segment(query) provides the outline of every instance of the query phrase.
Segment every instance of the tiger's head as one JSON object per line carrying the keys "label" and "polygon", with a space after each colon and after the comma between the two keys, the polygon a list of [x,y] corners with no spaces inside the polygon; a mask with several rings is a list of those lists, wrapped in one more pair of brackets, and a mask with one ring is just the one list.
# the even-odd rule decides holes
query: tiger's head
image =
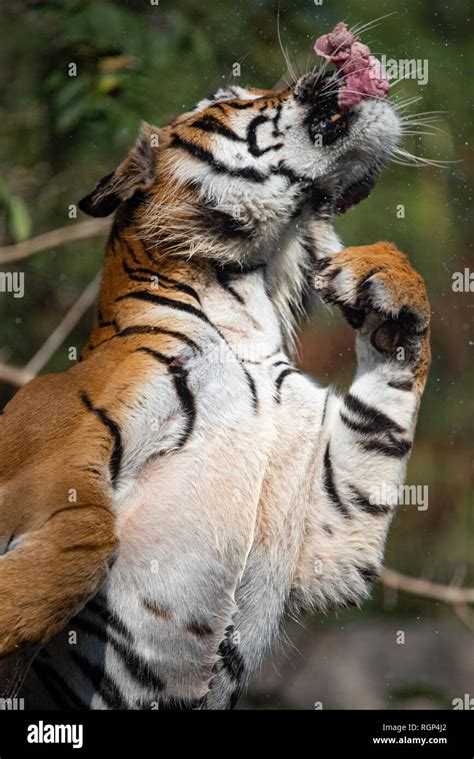
{"label": "tiger's head", "polygon": [[161,129],[143,123],[137,142],[117,169],[98,183],[90,195],[81,200],[80,209],[94,216],[104,216],[119,208],[117,218],[128,223],[133,218],[134,232],[162,251],[174,255],[197,256],[214,260],[217,264],[245,268],[266,264],[277,289],[285,279],[283,300],[297,299],[304,288],[305,273],[318,253],[318,219],[332,229],[332,218],[368,195],[376,177],[398,141],[400,130],[398,118],[387,101],[368,98],[342,112],[338,106],[338,90],[343,82],[338,73],[321,72],[304,75],[293,85],[277,91],[233,86],[218,90]]}

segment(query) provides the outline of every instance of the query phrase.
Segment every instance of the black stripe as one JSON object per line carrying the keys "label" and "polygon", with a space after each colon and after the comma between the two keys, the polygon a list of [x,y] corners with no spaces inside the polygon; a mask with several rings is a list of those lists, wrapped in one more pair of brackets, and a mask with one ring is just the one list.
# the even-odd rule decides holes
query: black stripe
{"label": "black stripe", "polygon": [[357,285],[356,292],[356,303],[359,307],[359,303],[363,303],[363,297],[370,287],[372,283],[369,280],[377,273],[381,271],[381,267],[377,266],[368,271],[359,281]]}
{"label": "black stripe", "polygon": [[243,142],[244,140],[233,131],[225,125],[221,123],[218,119],[211,115],[204,115],[199,118],[188,126],[210,133],[217,133],[231,140]]}
{"label": "black stripe", "polygon": [[349,392],[344,398],[344,402],[347,408],[364,419],[363,420],[369,422],[372,424],[371,432],[394,432],[403,433],[406,431],[388,416],[362,401]]}
{"label": "black stripe", "polygon": [[397,381],[395,380],[393,381],[389,381],[388,384],[392,388],[404,391],[411,391],[413,388],[413,381],[407,380],[401,380]]}
{"label": "black stripe", "polygon": [[83,675],[91,684],[95,692],[99,694],[109,708],[119,710],[126,710],[130,708],[114,682],[106,673],[103,668],[91,662],[76,651],[72,651],[71,656]]}
{"label": "black stripe", "polygon": [[277,131],[278,129],[279,123],[282,113],[282,104],[278,103],[276,107],[276,115],[273,117],[272,122],[273,120],[274,130]]}
{"label": "black stripe", "polygon": [[109,467],[112,483],[114,483],[119,474],[123,452],[121,433],[119,425],[110,418],[105,410],[99,407],[94,407],[87,393],[83,391],[80,395],[81,400],[88,410],[93,412],[110,431],[114,440],[114,447],[109,462]]}
{"label": "black stripe", "polygon": [[143,252],[150,262],[154,265],[156,264],[156,259],[152,252],[151,251],[149,245],[147,244],[142,240],[140,240],[139,243],[140,244],[143,251]]}
{"label": "black stripe", "polygon": [[292,368],[288,368],[283,370],[278,377],[275,382],[275,388],[276,392],[275,394],[276,402],[279,403],[281,402],[281,387],[285,379],[290,375],[295,373],[299,374],[299,370]]}
{"label": "black stripe", "polygon": [[185,630],[189,633],[198,637],[204,637],[215,634],[213,628],[206,623],[197,619],[193,617],[189,621],[185,626]]}
{"label": "black stripe", "polygon": [[244,660],[238,649],[236,644],[226,637],[219,646],[218,651],[219,655],[223,657],[220,663],[221,667],[227,670],[233,681],[240,682],[244,676],[245,672],[245,665]]}
{"label": "black stripe", "polygon": [[122,301],[128,299],[133,299],[140,300],[168,307],[177,310],[182,311],[197,317],[209,325],[216,329],[205,313],[194,306],[185,302],[179,301],[142,290],[138,290],[138,291],[127,293],[116,298],[116,302]]}
{"label": "black stripe", "polygon": [[251,392],[252,400],[252,405],[255,411],[259,410],[258,409],[258,397],[256,385],[254,380],[250,373],[245,366],[241,365],[248,384]]}
{"label": "black stripe", "polygon": [[175,133],[172,140],[171,147],[177,147],[185,150],[193,156],[198,159],[208,163],[216,172],[243,179],[260,183],[267,179],[266,175],[250,167],[244,167],[240,169],[236,169],[226,166],[215,159],[211,152],[191,142],[184,140]]}
{"label": "black stripe", "polygon": [[[148,291],[137,291],[119,296],[115,301],[121,301],[127,299],[135,299],[162,305],[191,314],[199,318],[215,330],[227,345],[227,341],[220,331],[208,318],[205,313],[190,304],[149,293]],[[255,383],[243,365],[242,367],[252,392],[252,396],[254,408],[257,408],[258,401]],[[154,330],[177,337],[178,335],[186,342],[197,348],[197,345],[181,334],[160,328],[153,328]],[[123,330],[113,337],[122,337],[142,329],[138,327],[130,327]]]}
{"label": "black stripe", "polygon": [[[271,352],[271,353],[264,356],[258,360],[254,360],[247,358],[241,359],[241,363],[249,364],[254,365],[261,365],[278,354],[282,352],[281,345],[279,347]],[[286,363],[288,362],[283,362]]]}
{"label": "black stripe", "polygon": [[154,671],[150,666],[147,661],[138,656],[131,648],[124,645],[114,638],[110,638],[110,643],[117,654],[120,658],[122,663],[130,676],[137,682],[144,687],[151,687],[157,692],[164,690],[165,686],[164,682]]}
{"label": "black stripe", "polygon": [[175,290],[186,294],[191,296],[196,301],[201,305],[201,299],[195,289],[189,285],[184,282],[179,282],[175,279],[170,278],[172,277],[167,277],[163,274],[158,274],[159,279],[169,286],[170,290]]}
{"label": "black stripe", "polygon": [[39,678],[43,686],[49,694],[57,706],[62,709],[71,708],[81,710],[88,710],[89,706],[84,703],[77,695],[67,682],[53,668],[53,666],[41,659],[41,654],[32,662],[32,669]]}
{"label": "black stripe", "polygon": [[102,621],[114,631],[125,638],[129,642],[133,642],[133,636],[124,623],[104,602],[100,596],[96,596],[88,602],[85,608],[88,612],[99,617],[100,621]]}
{"label": "black stripe", "polygon": [[104,320],[103,316],[101,311],[99,310],[97,315],[97,319],[99,327],[103,328],[108,327],[113,327],[116,331],[120,330],[117,322],[116,319],[111,320],[111,321]]}
{"label": "black stripe", "polygon": [[[158,277],[156,273],[144,267],[131,268],[123,258],[122,265],[124,270],[129,277],[131,279],[135,281],[144,282],[150,283],[152,276],[158,281]],[[140,276],[140,274],[144,274],[148,276]]]}
{"label": "black stripe", "polygon": [[295,184],[301,182],[308,182],[308,178],[299,175],[290,168],[286,166],[281,162],[278,166],[271,170],[271,175],[283,176],[288,180],[290,184]]}
{"label": "black stripe", "polygon": [[196,342],[183,333],[156,326],[140,325],[126,327],[114,337],[122,338],[137,334],[150,334],[154,335],[161,334],[170,336],[184,343],[196,351],[200,352],[200,348]]}
{"label": "black stripe", "polygon": [[126,238],[122,237],[118,238],[125,246],[127,250],[127,251],[134,262],[135,264],[140,265],[140,261],[132,247]]}
{"label": "black stripe", "polygon": [[340,274],[342,270],[342,267],[335,266],[330,272],[328,277],[329,281],[333,281]]}
{"label": "black stripe", "polygon": [[374,429],[373,425],[356,422],[350,419],[340,410],[340,417],[342,422],[350,429],[355,432],[359,432],[361,434],[374,434]]}
{"label": "black stripe", "polygon": [[356,329],[360,329],[364,323],[366,319],[368,311],[361,309],[353,308],[340,303],[336,305],[338,305],[345,319],[352,328]]}
{"label": "black stripe", "polygon": [[187,372],[181,367],[172,365],[176,359],[165,355],[148,347],[144,346],[137,349],[137,352],[142,352],[150,355],[161,363],[166,365],[169,372],[172,376],[175,389],[181,404],[182,410],[186,418],[186,427],[178,443],[178,447],[182,447],[189,437],[194,427],[196,412],[196,406],[194,397],[188,386],[187,379]]}
{"label": "black stripe", "polygon": [[356,568],[358,572],[366,584],[371,585],[377,581],[378,581],[380,575],[377,569],[374,566],[368,565],[366,566],[357,566]]}
{"label": "black stripe", "polygon": [[187,425],[178,443],[178,447],[182,447],[190,436],[194,427],[196,415],[196,407],[194,397],[187,383],[187,373],[180,367],[170,367],[176,391],[181,403],[182,408],[187,420]]}
{"label": "black stripe", "polygon": [[201,209],[204,222],[217,234],[227,237],[235,239],[235,238],[249,241],[254,239],[255,235],[255,229],[247,224],[244,223],[239,219],[212,206],[211,202],[207,202]]}
{"label": "black stripe", "polygon": [[390,512],[391,507],[385,504],[380,504],[380,505],[371,503],[369,499],[354,487],[350,487],[355,497],[351,500],[351,504],[356,507],[371,515],[378,516],[383,516]]}
{"label": "black stripe", "polygon": [[80,467],[82,471],[86,471],[92,474],[97,477],[102,477],[102,473],[97,467],[91,466],[82,466],[84,467]]}
{"label": "black stripe", "polygon": [[216,263],[214,265],[214,269],[218,283],[224,289],[241,304],[245,305],[245,302],[241,295],[229,284],[229,273],[223,268]]}
{"label": "black stripe", "polygon": [[[392,431],[387,429],[388,426],[396,428],[397,432],[403,429],[397,425],[384,415],[372,409],[377,414],[379,414],[384,418],[375,425],[373,421],[366,423],[356,422],[350,419],[341,411],[340,414],[341,421],[350,429],[363,435],[372,435],[375,433],[381,433],[385,435],[385,439],[381,440],[374,438],[370,440],[365,440],[357,441],[359,445],[368,451],[376,451],[390,457],[401,458],[409,452],[412,446],[411,442],[404,439],[400,440],[396,439]],[[364,406],[366,408],[372,408]]]}
{"label": "black stripe", "polygon": [[331,393],[329,389],[328,389],[326,393],[325,403],[324,404],[321,421],[320,428],[323,429],[323,427],[326,416],[328,404]]}
{"label": "black stripe", "polygon": [[221,112],[225,115],[227,115],[227,113],[225,109],[221,103],[215,103],[209,107],[209,111],[211,109],[215,109],[220,111]]}
{"label": "black stripe", "polygon": [[[411,448],[411,442],[404,440],[398,440],[389,432],[384,440],[379,440],[375,439],[363,441],[359,441],[359,444],[367,450],[377,450],[389,456],[398,457],[403,457]],[[350,429],[363,435],[371,435],[376,431],[372,425],[355,422],[348,418],[341,410],[340,415],[341,421]]]}
{"label": "black stripe", "polygon": [[284,146],[281,142],[263,149],[258,148],[256,133],[258,126],[269,121],[267,117],[261,114],[255,117],[248,126],[247,131],[247,137],[248,149],[252,156],[258,157],[272,150],[279,150]]}
{"label": "black stripe", "polygon": [[[169,285],[170,289],[180,291],[188,295],[201,304],[200,298],[196,290],[187,284],[162,274],[158,271],[141,266],[136,268],[131,268],[123,259],[122,263],[127,274],[129,274],[132,279],[136,278],[131,275],[140,274],[149,274],[150,276],[155,278],[165,285]],[[151,254],[148,251],[147,255],[149,259],[153,262],[154,260]],[[141,280],[137,281],[150,281],[145,279]],[[144,248],[146,252],[149,248]]]}
{"label": "black stripe", "polygon": [[329,443],[328,442],[324,456],[324,488],[329,500],[346,519],[350,519],[350,514],[347,508],[340,498],[335,485],[329,447]]}
{"label": "black stripe", "polygon": [[109,636],[107,632],[107,623],[101,619],[102,624],[98,624],[94,621],[86,619],[82,616],[76,616],[68,624],[68,631],[74,631],[75,626],[89,635],[93,636],[105,643],[109,641]]}
{"label": "black stripe", "polygon": [[[260,98],[256,98],[246,102],[224,101],[225,105],[233,109],[242,110],[250,108],[255,107],[255,102]],[[216,107],[215,105],[211,107]]]}
{"label": "black stripe", "polygon": [[197,352],[201,352],[201,350],[197,343],[183,333],[156,326],[135,325],[125,328],[118,333],[97,343],[93,346],[88,346],[91,351],[95,349],[104,343],[116,338],[123,338],[137,334],[160,334],[167,335],[181,341]]}
{"label": "black stripe", "polygon": [[389,457],[398,458],[402,458],[410,452],[412,445],[411,441],[403,440],[398,441],[391,437],[391,442],[389,443],[374,440],[372,441],[362,441],[359,443],[365,450],[377,452]]}
{"label": "black stripe", "polygon": [[180,311],[196,316],[212,328],[222,339],[228,346],[227,340],[221,332],[206,315],[204,312],[196,308],[190,304],[150,293],[147,291],[135,291],[137,292],[127,293],[115,299],[118,301],[129,299],[135,299],[162,305]]}
{"label": "black stripe", "polygon": [[148,354],[152,356],[161,363],[166,364],[164,365],[168,366],[176,359],[173,357],[167,356],[158,351],[157,351],[146,346],[141,346],[134,352],[142,352]]}

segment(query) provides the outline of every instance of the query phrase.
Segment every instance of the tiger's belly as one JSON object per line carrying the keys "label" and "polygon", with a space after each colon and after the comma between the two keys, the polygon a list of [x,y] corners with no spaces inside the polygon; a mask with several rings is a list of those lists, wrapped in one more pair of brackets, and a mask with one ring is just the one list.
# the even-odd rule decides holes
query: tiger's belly
{"label": "tiger's belly", "polygon": [[[266,452],[244,436],[232,439],[232,446],[217,430],[213,442],[195,451],[186,450],[152,464],[144,477],[132,487],[119,511],[120,552],[105,589],[107,604],[123,622],[134,643],[134,654],[152,664],[162,687],[147,695],[151,702],[172,701],[196,703],[205,695],[218,650],[234,612],[234,594],[253,542],[260,489],[266,465]],[[113,651],[107,668],[123,681],[123,664]],[[134,691],[130,682],[133,699],[144,703],[141,687]]]}
{"label": "tiger's belly", "polygon": [[[285,367],[286,358],[280,354],[268,366],[252,367],[252,385],[240,369],[213,383],[190,385],[198,402],[193,432],[182,449],[162,455],[148,457],[144,466],[137,446],[131,446],[137,461],[124,461],[125,476],[114,495],[121,549],[104,588],[39,655],[28,678],[24,692],[27,708],[153,709],[198,707],[205,695],[235,610],[235,593],[244,572],[256,535],[257,516],[263,480],[279,446],[279,426],[288,431],[299,410],[300,420],[304,412],[299,394],[289,403],[280,403],[281,383],[275,384]],[[293,446],[304,444],[300,433]],[[257,408],[252,397],[251,387],[257,394]],[[286,439],[285,448],[291,449],[292,443]],[[150,447],[145,437],[143,445]]]}
{"label": "tiger's belly", "polygon": [[[140,430],[140,447],[124,433],[123,475],[114,497],[121,548],[105,587],[38,656],[24,689],[27,707],[111,709],[195,708],[206,693],[219,648],[235,610],[234,596],[253,542],[260,490],[274,438],[273,417],[273,383],[267,368],[253,369],[251,383],[241,367],[230,363],[214,381],[202,380],[203,367],[189,373],[189,387],[195,399],[196,411],[192,433],[180,450],[153,456],[153,428]],[[142,397],[156,397],[157,389],[150,387]],[[257,408],[253,396],[254,388],[258,388]]]}

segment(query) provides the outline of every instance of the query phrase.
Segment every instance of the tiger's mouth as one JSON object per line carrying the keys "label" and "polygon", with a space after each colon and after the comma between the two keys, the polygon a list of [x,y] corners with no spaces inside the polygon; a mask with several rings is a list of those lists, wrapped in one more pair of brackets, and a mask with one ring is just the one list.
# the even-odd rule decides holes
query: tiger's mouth
{"label": "tiger's mouth", "polygon": [[358,102],[342,105],[340,101],[341,90],[345,85],[345,78],[338,72],[321,76],[309,75],[302,78],[295,90],[296,99],[309,108],[303,123],[315,148],[327,152],[328,160],[334,162],[316,182],[328,200],[328,204],[334,214],[343,214],[369,196],[398,138],[399,129],[396,116],[386,99],[367,96],[358,96]]}
{"label": "tiger's mouth", "polygon": [[[373,113],[368,116],[364,104],[340,110],[337,104],[337,94],[325,106],[323,111],[318,107],[317,115],[313,115],[308,127],[311,138],[316,142],[319,136],[323,149],[333,147],[338,150],[337,144],[340,140],[344,147],[336,162],[333,173],[328,175],[322,182],[334,213],[342,215],[368,197],[373,189],[397,139],[396,130],[388,134],[386,129],[373,129],[378,120]],[[387,118],[387,111],[392,111],[387,104],[373,104],[378,108],[383,108],[386,113],[379,113],[378,117],[382,120]]]}

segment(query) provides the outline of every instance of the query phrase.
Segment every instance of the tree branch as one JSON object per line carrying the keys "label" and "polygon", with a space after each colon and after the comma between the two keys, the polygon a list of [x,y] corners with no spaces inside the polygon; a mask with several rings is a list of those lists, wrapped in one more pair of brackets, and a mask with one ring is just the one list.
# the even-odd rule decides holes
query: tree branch
{"label": "tree branch", "polygon": [[97,274],[74,303],[59,324],[37,352],[23,369],[5,364],[0,364],[0,380],[15,386],[20,387],[33,379],[51,358],[85,313],[93,304],[97,294],[100,274]]}
{"label": "tree branch", "polygon": [[422,597],[443,602],[454,605],[465,605],[470,603],[474,603],[474,588],[461,588],[454,586],[446,585],[404,575],[383,566],[380,577],[381,581],[386,587]]}
{"label": "tree branch", "polygon": [[6,364],[0,363],[0,381],[4,382],[17,387],[21,387],[32,379],[33,379],[33,375],[28,374],[22,369],[12,366]]}
{"label": "tree branch", "polygon": [[91,307],[97,294],[100,277],[99,273],[89,284],[72,306],[59,324],[41,347],[24,368],[24,372],[36,376],[54,354],[82,317],[87,310]]}
{"label": "tree branch", "polygon": [[110,226],[110,221],[102,219],[92,219],[56,229],[33,238],[18,244],[0,247],[0,265],[23,259],[46,249],[56,247],[62,244],[73,242],[83,239],[99,236],[106,234]]}

